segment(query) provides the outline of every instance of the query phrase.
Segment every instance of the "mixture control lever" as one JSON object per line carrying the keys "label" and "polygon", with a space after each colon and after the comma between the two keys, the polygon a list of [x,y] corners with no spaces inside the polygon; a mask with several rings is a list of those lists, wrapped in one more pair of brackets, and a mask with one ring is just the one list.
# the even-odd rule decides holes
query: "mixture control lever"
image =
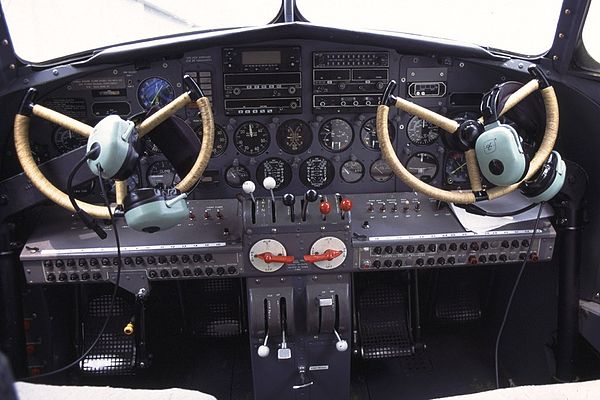
{"label": "mixture control lever", "polygon": [[327,221],[326,220],[327,215],[331,212],[331,204],[327,200],[326,198],[322,198],[319,207],[319,209],[322,215],[323,221]]}
{"label": "mixture control lever", "polygon": [[345,219],[346,213],[350,212],[352,208],[352,201],[348,198],[342,198],[341,202],[340,200],[341,218],[344,219]]}

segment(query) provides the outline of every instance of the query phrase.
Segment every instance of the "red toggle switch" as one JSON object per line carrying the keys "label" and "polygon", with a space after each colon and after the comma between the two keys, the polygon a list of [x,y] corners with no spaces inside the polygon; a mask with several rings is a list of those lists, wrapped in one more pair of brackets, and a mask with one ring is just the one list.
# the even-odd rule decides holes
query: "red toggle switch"
{"label": "red toggle switch", "polygon": [[321,261],[330,261],[337,257],[338,257],[344,253],[340,250],[336,250],[328,249],[321,254],[308,255],[304,255],[304,261],[311,263],[313,263]]}
{"label": "red toggle switch", "polygon": [[293,263],[295,257],[291,256],[280,256],[274,255],[270,252],[265,252],[260,254],[256,254],[254,257],[262,259],[265,263],[281,263],[288,264]]}
{"label": "red toggle switch", "polygon": [[352,207],[352,201],[348,198],[343,198],[340,202],[340,209],[345,212],[347,212],[351,211]]}
{"label": "red toggle switch", "polygon": [[320,204],[319,209],[321,213],[321,214],[325,215],[329,214],[331,210],[331,206],[329,202],[327,201],[322,201]]}

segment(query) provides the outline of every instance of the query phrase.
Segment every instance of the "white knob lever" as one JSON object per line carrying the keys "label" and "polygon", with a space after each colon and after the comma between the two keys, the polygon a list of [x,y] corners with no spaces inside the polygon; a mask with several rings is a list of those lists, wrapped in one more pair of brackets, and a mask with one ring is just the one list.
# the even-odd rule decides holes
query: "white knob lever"
{"label": "white knob lever", "polygon": [[255,203],[255,199],[253,194],[256,189],[254,182],[250,181],[246,181],[242,183],[242,188],[245,193],[250,195],[253,202],[254,203]]}
{"label": "white knob lever", "polygon": [[338,340],[336,343],[336,348],[339,352],[343,352],[347,350],[348,348],[348,344],[346,340],[341,339],[341,338],[337,331],[334,328],[334,333]]}
{"label": "white knob lever", "polygon": [[276,186],[276,182],[274,178],[270,176],[267,176],[263,181],[263,186],[265,189],[270,191],[273,203],[275,203],[275,200],[273,190]]}
{"label": "white knob lever", "polygon": [[270,355],[270,350],[268,346],[267,345],[268,337],[268,333],[265,337],[264,343],[261,345],[259,347],[257,352],[259,357],[264,358],[268,357],[269,353]]}

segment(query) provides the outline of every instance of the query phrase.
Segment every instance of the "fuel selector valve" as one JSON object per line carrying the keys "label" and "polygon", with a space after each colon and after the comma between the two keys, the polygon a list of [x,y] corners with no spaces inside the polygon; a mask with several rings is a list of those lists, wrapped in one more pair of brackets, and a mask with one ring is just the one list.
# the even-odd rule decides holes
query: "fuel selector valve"
{"label": "fuel selector valve", "polygon": [[338,238],[333,236],[330,236],[321,238],[314,242],[311,247],[310,254],[304,255],[303,258],[305,262],[313,264],[319,268],[325,270],[330,270],[339,267],[346,260],[347,254],[347,248],[344,242]]}

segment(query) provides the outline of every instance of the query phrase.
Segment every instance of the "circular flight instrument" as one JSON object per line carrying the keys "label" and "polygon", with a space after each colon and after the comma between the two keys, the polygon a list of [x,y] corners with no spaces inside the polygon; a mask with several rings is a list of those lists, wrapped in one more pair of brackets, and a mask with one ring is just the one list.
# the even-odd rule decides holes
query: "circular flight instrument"
{"label": "circular flight instrument", "polygon": [[285,256],[287,255],[285,247],[279,241],[272,239],[262,239],[255,243],[251,248],[249,252],[249,258],[252,265],[258,270],[262,272],[269,273],[279,270],[284,264],[280,262],[272,262],[268,263],[257,256],[266,253],[270,253],[274,256]]}
{"label": "circular flight instrument", "polygon": [[149,186],[156,188],[163,189],[173,188],[181,180],[174,168],[168,160],[160,160],[162,161],[157,161],[151,164],[148,169],[146,174],[146,178]]}
{"label": "circular flight instrument", "polygon": [[334,118],[325,122],[321,127],[319,131],[319,140],[322,146],[332,152],[341,152],[347,149],[352,143],[354,135],[352,127],[346,120],[339,118]]}
{"label": "circular flight instrument", "polygon": [[239,152],[248,156],[255,156],[261,154],[266,151],[270,144],[270,135],[268,129],[261,123],[254,121],[249,121],[242,124],[237,130],[234,135],[233,142]]}
{"label": "circular flight instrument", "polygon": [[417,145],[430,145],[439,137],[440,133],[440,128],[416,116],[412,117],[407,126],[407,135],[409,140],[413,143]]}
{"label": "circular flight instrument", "polygon": [[320,156],[313,156],[304,161],[300,166],[299,173],[301,182],[306,186],[312,189],[321,189],[326,187],[333,181],[335,173],[335,169],[330,160]]}
{"label": "circular flight instrument", "polygon": [[[211,158],[217,157],[221,155],[226,151],[228,144],[229,140],[226,131],[219,125],[215,124],[214,129],[214,140]],[[196,131],[196,133],[200,141],[200,145],[202,143],[203,133],[203,128],[201,124]]]}
{"label": "circular flight instrument", "polygon": [[444,180],[445,184],[457,187],[467,188],[463,185],[469,185],[468,173],[464,153],[455,151],[449,151],[446,155],[444,166]]}
{"label": "circular flight instrument", "polygon": [[87,138],[82,136],[67,129],[63,127],[59,127],[54,131],[53,136],[53,143],[59,152],[63,154],[71,151],[87,144]]}
{"label": "circular flight instrument", "polygon": [[257,181],[262,183],[265,178],[269,176],[275,179],[276,184],[274,190],[285,188],[291,182],[292,174],[291,166],[285,161],[279,158],[273,157],[275,158],[269,158],[260,163],[257,168],[256,175]]}
{"label": "circular flight instrument", "polygon": [[227,184],[235,188],[241,188],[243,183],[248,180],[250,180],[250,174],[249,170],[245,167],[241,165],[232,165],[226,169],[225,174],[225,180]]}
{"label": "circular flight instrument", "polygon": [[347,256],[347,248],[343,241],[336,237],[329,236],[317,239],[311,247],[310,254],[315,255],[326,253],[328,250],[339,251],[342,253],[340,254],[330,260],[316,261],[314,263],[319,269],[328,270],[334,269],[341,265],[345,260]]}
{"label": "circular flight instrument", "polygon": [[414,175],[420,179],[425,182],[429,182],[433,180],[437,173],[438,169],[438,161],[436,157],[429,153],[425,152],[418,152],[409,158],[406,164],[406,169]]}
{"label": "circular flight instrument", "polygon": [[295,155],[303,153],[311,146],[313,137],[312,136],[312,131],[308,124],[301,120],[296,119],[292,119],[286,121],[279,126],[277,133],[277,142],[279,146],[284,152]]}
{"label": "circular flight instrument", "polygon": [[365,171],[364,165],[360,161],[349,160],[342,164],[340,171],[340,175],[343,180],[348,183],[355,183],[361,180],[364,175]]}
{"label": "circular flight instrument", "polygon": [[162,107],[174,100],[175,96],[174,89],[168,81],[159,77],[152,77],[143,81],[138,88],[137,94],[140,104],[144,109],[148,109],[154,106]]}
{"label": "circular flight instrument", "polygon": [[[371,150],[376,151],[380,150],[380,146],[376,130],[376,118],[374,117],[367,120],[362,126],[360,132],[360,136],[362,144],[368,149]],[[390,140],[393,144],[395,137],[395,129],[392,123],[388,122],[388,131],[390,136]]]}
{"label": "circular flight instrument", "polygon": [[394,175],[394,173],[387,163],[382,159],[374,161],[370,168],[370,174],[373,179],[377,182],[385,182],[391,179]]}

